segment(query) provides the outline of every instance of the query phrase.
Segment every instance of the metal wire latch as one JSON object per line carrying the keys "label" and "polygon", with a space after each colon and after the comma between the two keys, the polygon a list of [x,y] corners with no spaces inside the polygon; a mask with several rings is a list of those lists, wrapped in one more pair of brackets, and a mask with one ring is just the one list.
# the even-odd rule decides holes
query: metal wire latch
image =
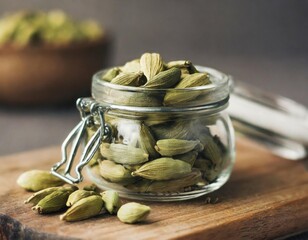
{"label": "metal wire latch", "polygon": [[[51,169],[51,173],[56,176],[68,183],[73,184],[81,182],[84,179],[81,173],[83,168],[92,158],[98,149],[103,140],[107,138],[111,135],[111,128],[105,123],[104,114],[108,109],[101,106],[91,98],[79,98],[76,103],[76,106],[80,113],[82,119],[72,130],[68,135],[64,141],[62,145],[61,150],[62,160],[55,164]],[[82,152],[79,162],[75,167],[75,171],[76,177],[72,176],[71,172],[73,167],[73,163],[76,157],[76,155],[84,138],[86,135],[86,128],[97,125],[98,129],[95,133],[86,144]],[[71,143],[71,147],[68,158],[68,148]],[[64,171],[61,167],[65,165]]]}

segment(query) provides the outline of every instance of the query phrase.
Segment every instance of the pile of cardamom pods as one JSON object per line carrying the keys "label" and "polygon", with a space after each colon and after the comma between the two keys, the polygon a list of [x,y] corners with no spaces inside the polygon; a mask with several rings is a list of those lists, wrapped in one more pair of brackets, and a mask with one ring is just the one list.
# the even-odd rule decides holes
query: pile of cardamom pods
{"label": "pile of cardamom pods", "polygon": [[[109,182],[118,184],[130,191],[142,193],[157,193],[184,192],[199,189],[206,185],[215,181],[219,176],[225,165],[228,154],[226,148],[218,136],[212,135],[209,126],[215,125],[219,115],[210,115],[174,116],[166,113],[144,114],[127,114],[109,110],[105,115],[106,122],[112,130],[111,136],[100,145],[100,150],[95,154],[90,163],[93,171],[98,172],[103,179]],[[111,68],[102,75],[101,79],[114,84],[138,87],[145,89],[180,89],[206,85],[211,83],[208,73],[199,73],[190,61],[172,61],[165,64],[158,53],[145,53],[138,59],[128,62],[124,66]],[[197,98],[200,91],[178,92],[167,91],[160,101],[160,106],[177,106]],[[151,93],[144,91],[141,100],[148,107],[152,106]],[[98,127],[92,127],[87,130],[89,140]],[[130,99],[126,99],[122,97],[123,102],[132,103]],[[118,99],[122,96],[113,96]],[[148,99],[151,103],[147,104]]]}
{"label": "pile of cardamom pods", "polygon": [[112,190],[108,190],[100,193],[94,185],[87,186],[81,189],[74,185],[64,185],[64,182],[60,179],[52,175],[48,171],[36,170],[32,170],[21,174],[17,180],[18,185],[29,191],[34,191],[35,193],[26,200],[25,203],[33,205],[32,210],[36,211],[40,214],[45,214],[59,212],[66,210],[60,217],[60,220],[67,221],[79,221],[103,214],[107,212],[112,215],[116,214],[120,221],[126,223],[136,223],[145,220],[151,210],[148,206],[133,202],[127,203],[122,205],[122,203],[117,192]]}

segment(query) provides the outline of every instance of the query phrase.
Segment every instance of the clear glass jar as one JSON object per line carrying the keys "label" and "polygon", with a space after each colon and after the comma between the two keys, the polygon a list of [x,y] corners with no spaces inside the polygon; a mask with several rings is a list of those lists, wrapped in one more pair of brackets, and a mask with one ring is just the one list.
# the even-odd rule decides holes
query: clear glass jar
{"label": "clear glass jar", "polygon": [[[87,133],[85,150],[80,164],[75,169],[80,170],[87,162],[87,174],[91,181],[102,189],[114,189],[123,197],[132,199],[162,201],[175,201],[195,198],[211,192],[218,189],[228,180],[232,170],[235,158],[235,148],[234,131],[229,117],[225,110],[228,106],[229,94],[229,77],[214,69],[203,67],[198,67],[199,72],[209,72],[211,84],[205,86],[182,89],[150,89],[117,85],[101,80],[101,76],[105,71],[98,72],[93,76],[92,89],[92,99],[83,99],[79,101],[79,107]],[[169,103],[166,99],[166,94],[173,95],[176,100]],[[75,132],[72,136],[82,136]],[[68,178],[66,173],[62,178]],[[84,118],[90,114],[91,118]]]}

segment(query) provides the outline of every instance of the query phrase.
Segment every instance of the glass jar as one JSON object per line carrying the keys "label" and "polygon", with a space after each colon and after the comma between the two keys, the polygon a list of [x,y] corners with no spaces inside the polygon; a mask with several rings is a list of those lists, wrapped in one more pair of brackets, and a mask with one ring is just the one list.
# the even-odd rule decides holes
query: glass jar
{"label": "glass jar", "polygon": [[[217,70],[205,67],[198,67],[199,72],[206,72],[210,75],[211,84],[205,86],[182,89],[150,89],[112,84],[101,79],[105,71],[98,72],[93,76],[92,87],[92,98],[85,98],[77,100],[77,106],[81,113],[82,120],[71,133],[65,141],[62,150],[62,161],[55,165],[52,170],[54,174],[71,183],[82,181],[81,169],[86,165],[87,174],[91,181],[102,189],[114,189],[123,197],[132,199],[162,201],[175,201],[195,198],[211,192],[221,187],[229,178],[233,167],[235,156],[235,148],[234,131],[229,117],[225,110],[228,106],[229,94],[229,77]],[[80,161],[75,168],[77,177],[73,177],[70,173],[78,146],[82,141],[82,136],[86,136],[85,146]],[[70,142],[72,142],[71,153],[67,159],[66,151]],[[66,162],[67,166],[63,174],[58,171]],[[165,99],[174,99],[169,102]]]}

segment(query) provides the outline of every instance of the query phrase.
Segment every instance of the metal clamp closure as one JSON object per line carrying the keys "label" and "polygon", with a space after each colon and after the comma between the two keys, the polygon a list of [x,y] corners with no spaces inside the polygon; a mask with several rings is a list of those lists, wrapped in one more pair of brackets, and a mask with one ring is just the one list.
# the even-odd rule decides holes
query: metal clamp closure
{"label": "metal clamp closure", "polygon": [[[51,173],[56,176],[68,183],[71,184],[79,183],[84,179],[81,173],[83,168],[92,158],[98,149],[103,140],[107,138],[111,135],[111,128],[105,123],[104,114],[108,109],[101,106],[91,98],[79,98],[76,103],[77,108],[79,111],[82,119],[72,130],[68,135],[62,144],[61,150],[62,160],[55,164],[51,169]],[[100,125],[98,129],[90,139],[85,146],[82,152],[79,162],[75,167],[75,173],[76,177],[72,176],[71,172],[72,170],[74,161],[79,148],[83,140],[86,135],[86,129],[97,124]],[[99,117],[99,123],[96,123],[94,119]],[[71,143],[71,147],[68,158],[68,148]],[[60,168],[65,165],[66,164],[64,169]]]}

